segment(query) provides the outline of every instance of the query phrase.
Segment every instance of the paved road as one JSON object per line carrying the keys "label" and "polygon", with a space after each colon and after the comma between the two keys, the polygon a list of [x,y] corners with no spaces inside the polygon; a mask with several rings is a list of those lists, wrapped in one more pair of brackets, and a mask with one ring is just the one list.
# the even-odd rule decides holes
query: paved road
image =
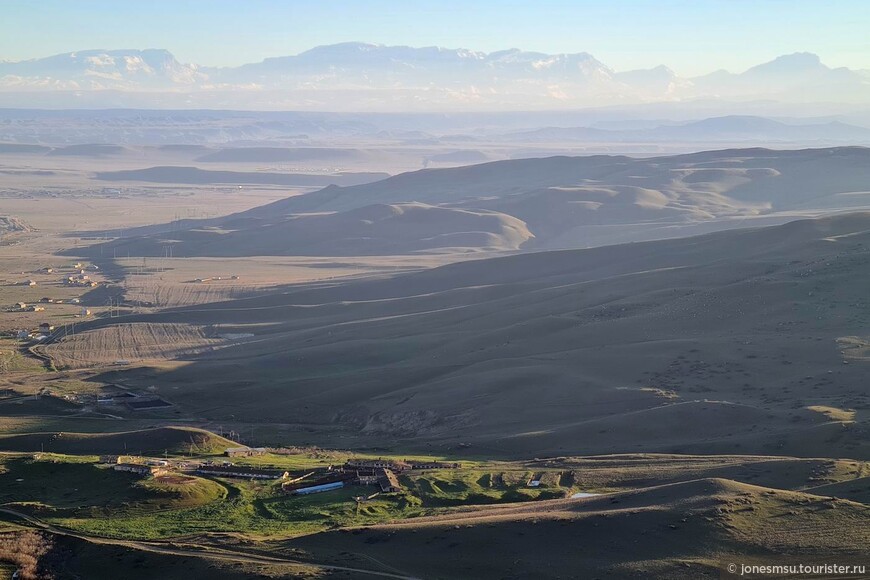
{"label": "paved road", "polygon": [[179,556],[203,558],[244,563],[295,565],[316,568],[327,571],[339,571],[385,578],[404,580],[421,580],[417,578],[401,573],[384,572],[343,566],[313,563],[284,558],[239,552],[225,548],[207,547],[201,550],[188,549],[167,543],[132,540],[119,540],[94,536],[55,526],[30,515],[4,507],[0,507],[0,512],[11,515],[25,521],[35,527],[59,535],[75,538],[97,544],[114,545],[151,552]]}

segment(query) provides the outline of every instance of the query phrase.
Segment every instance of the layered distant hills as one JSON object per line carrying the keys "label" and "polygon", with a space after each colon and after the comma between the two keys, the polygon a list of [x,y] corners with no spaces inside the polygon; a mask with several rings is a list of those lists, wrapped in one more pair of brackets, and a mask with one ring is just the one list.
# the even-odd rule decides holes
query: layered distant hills
{"label": "layered distant hills", "polygon": [[838,211],[870,208],[870,149],[858,147],[796,150],[740,149],[641,159],[622,156],[557,157],[501,161],[448,169],[421,170],[351,187],[330,186],[312,193],[295,196],[237,214],[210,220],[189,220],[131,230],[124,237],[87,250],[97,255],[107,251],[138,256],[163,256],[166,244],[172,244],[176,256],[316,255],[326,256],[383,255],[429,252],[511,251],[585,247],[676,237],[717,230],[776,223]]}
{"label": "layered distant hills", "polygon": [[[436,47],[419,48],[361,43],[345,43],[318,47],[297,55],[277,57],[236,67],[215,68],[181,63],[167,50],[87,50],[18,62],[0,62],[0,91],[5,106],[34,106],[24,95],[84,91],[76,94],[76,102],[118,104],[114,91],[152,93],[149,101],[158,106],[237,106],[246,99],[258,107],[330,108],[334,110],[405,110],[439,106],[457,109],[492,108],[555,108],[707,98],[724,99],[771,99],[790,102],[813,102],[866,103],[870,95],[870,72],[825,66],[817,55],[806,53],[789,54],[739,73],[717,71],[700,77],[682,78],[664,65],[652,69],[617,72],[587,53],[554,55],[513,49],[489,53]],[[178,96],[194,94],[193,101]]]}
{"label": "layered distant hills", "polygon": [[[399,146],[403,155],[414,149],[433,163],[469,164],[506,157],[537,157],[571,151],[648,154],[755,145],[780,148],[814,147],[837,145],[870,145],[870,109],[812,116],[787,114],[783,105],[772,102],[718,104],[693,102],[564,111],[435,113],[397,113],[391,114],[290,111],[239,111],[136,109],[0,109],[0,153],[81,156],[85,154],[115,155],[123,153],[125,145],[159,145],[166,151],[214,166],[219,163],[302,163],[327,161],[334,166],[370,163],[369,168],[386,170],[375,150]],[[78,97],[67,99],[63,107],[75,106]],[[18,94],[0,92],[0,102]],[[226,146],[229,150],[214,151],[206,146]]]}

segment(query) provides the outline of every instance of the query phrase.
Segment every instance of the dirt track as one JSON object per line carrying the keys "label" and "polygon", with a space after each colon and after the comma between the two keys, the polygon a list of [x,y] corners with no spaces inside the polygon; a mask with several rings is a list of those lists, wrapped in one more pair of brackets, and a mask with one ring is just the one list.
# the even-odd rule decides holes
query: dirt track
{"label": "dirt track", "polygon": [[110,539],[87,535],[51,525],[39,519],[9,508],[0,508],[0,512],[10,515],[25,521],[32,526],[54,534],[75,538],[97,544],[122,546],[127,548],[169,555],[204,558],[242,563],[259,564],[273,564],[294,565],[317,568],[326,571],[339,571],[385,578],[392,578],[404,580],[417,580],[413,576],[397,573],[393,573],[349,567],[305,562],[297,560],[261,555],[247,554],[223,548],[217,548],[209,547],[206,551],[199,549],[187,549],[179,547],[175,544],[160,542],[130,541]]}

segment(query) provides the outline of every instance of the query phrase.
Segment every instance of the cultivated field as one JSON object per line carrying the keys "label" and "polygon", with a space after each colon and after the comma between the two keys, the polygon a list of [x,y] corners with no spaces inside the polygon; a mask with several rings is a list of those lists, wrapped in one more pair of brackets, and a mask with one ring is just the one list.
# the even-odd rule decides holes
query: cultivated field
{"label": "cultivated field", "polygon": [[215,336],[206,328],[177,324],[132,323],[115,325],[90,332],[67,336],[45,346],[39,346],[34,349],[49,357],[57,368],[74,368],[109,365],[117,361],[172,360],[191,356],[220,346],[226,342]]}

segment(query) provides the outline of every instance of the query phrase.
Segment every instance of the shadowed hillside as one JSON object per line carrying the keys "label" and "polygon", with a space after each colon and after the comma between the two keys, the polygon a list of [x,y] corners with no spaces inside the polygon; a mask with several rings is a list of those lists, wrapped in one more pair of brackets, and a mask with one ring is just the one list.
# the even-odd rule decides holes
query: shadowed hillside
{"label": "shadowed hillside", "polygon": [[141,454],[148,453],[161,454],[165,452],[176,453],[188,453],[193,447],[200,452],[220,452],[237,444],[204,430],[190,428],[162,427],[153,429],[116,433],[95,434],[79,433],[34,433],[0,436],[0,450],[23,452],[43,452],[74,454]]}
{"label": "shadowed hillside", "polygon": [[[386,255],[448,250],[460,252],[516,250],[533,236],[522,221],[498,212],[433,206],[420,203],[378,204],[336,213],[303,214],[266,224],[254,218],[240,218],[223,222],[221,226],[184,230],[172,233],[172,245],[176,256],[236,256],[281,255],[336,256]],[[148,237],[121,240],[108,244],[114,252],[125,252],[135,255],[160,256],[168,242],[163,238]]]}
{"label": "shadowed hillside", "polygon": [[[864,360],[844,357],[842,350],[867,338],[870,310],[865,294],[865,273],[870,264],[870,214],[851,214],[766,228],[718,233],[699,237],[583,250],[535,253],[460,263],[404,276],[315,288],[296,287],[283,293],[82,324],[76,338],[87,336],[87,328],[141,321],[201,325],[220,324],[223,332],[249,333],[250,337],[194,358],[193,364],[165,373],[142,375],[142,386],[158,383],[178,404],[198,410],[206,398],[219,393],[222,407],[209,407],[208,418],[235,417],[305,425],[307,442],[321,442],[334,436],[389,444],[467,446],[491,454],[520,455],[644,451],[791,454],[805,456],[869,457]],[[129,371],[124,380],[135,380],[137,371]]]}

